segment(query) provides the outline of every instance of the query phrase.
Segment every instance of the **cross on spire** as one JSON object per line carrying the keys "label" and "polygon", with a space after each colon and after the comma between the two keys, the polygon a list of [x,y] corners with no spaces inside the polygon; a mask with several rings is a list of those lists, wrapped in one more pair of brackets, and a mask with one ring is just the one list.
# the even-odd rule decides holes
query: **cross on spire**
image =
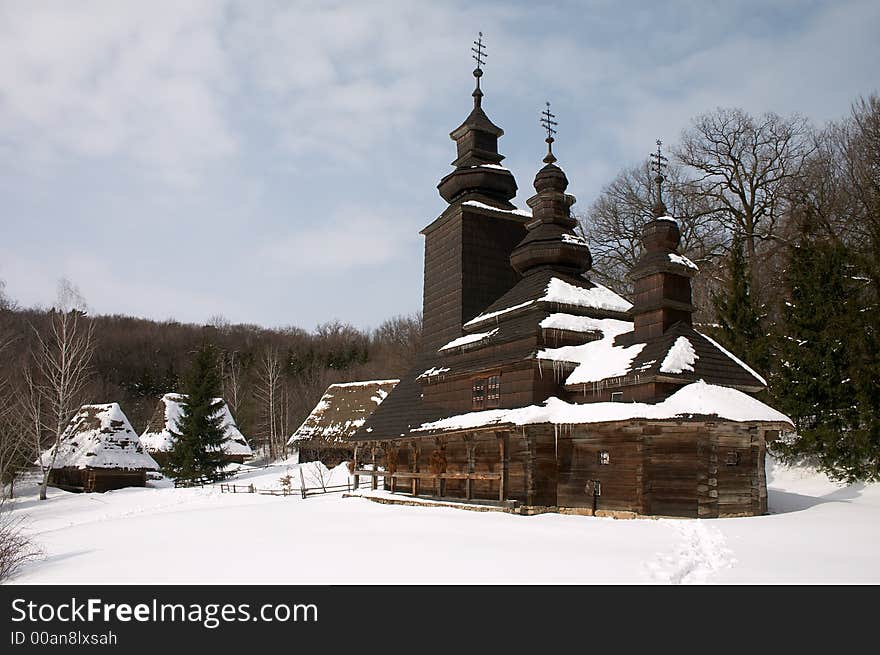
{"label": "cross on spire", "polygon": [[547,137],[545,141],[548,145],[548,152],[543,161],[548,164],[553,163],[557,160],[552,152],[552,145],[555,140],[553,135],[557,133],[555,127],[559,124],[554,120],[556,116],[550,112],[550,102],[547,100],[545,109],[541,114],[540,123],[547,133]]}
{"label": "cross on spire", "polygon": [[475,106],[479,106],[482,95],[480,87],[480,79],[483,74],[482,68],[486,60],[486,55],[485,46],[482,41],[483,33],[479,32],[478,39],[472,42],[475,47],[471,47],[472,57],[475,61],[477,65],[473,73],[476,80],[476,87],[473,95],[475,99]]}
{"label": "cross on spire", "polygon": [[666,214],[667,210],[662,198],[662,185],[665,179],[663,171],[668,165],[668,158],[662,154],[662,140],[656,139],[657,150],[649,155],[651,169],[655,172],[654,180],[656,187],[656,198],[653,210],[656,217],[662,216]]}

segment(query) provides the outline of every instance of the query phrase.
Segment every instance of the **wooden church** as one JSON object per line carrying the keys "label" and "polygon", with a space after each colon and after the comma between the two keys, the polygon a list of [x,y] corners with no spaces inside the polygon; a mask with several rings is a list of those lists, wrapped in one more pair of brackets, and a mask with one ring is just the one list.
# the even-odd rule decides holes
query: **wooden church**
{"label": "wooden church", "polygon": [[498,504],[526,513],[561,511],[590,514],[708,517],[757,515],[768,511],[764,467],[766,443],[791,426],[788,418],[750,395],[767,386],[761,376],[692,325],[691,279],[697,267],[678,252],[680,228],[662,203],[662,155],[657,151],[655,217],[643,228],[643,252],[630,274],[636,288],[631,302],[590,279],[591,256],[587,242],[576,234],[567,178],[552,151],[556,123],[548,107],[542,117],[548,148],[524,211],[511,204],[518,187],[497,148],[503,130],[492,123],[482,108],[482,42],[475,42],[478,62],[472,112],[450,135],[458,148],[452,171],[437,186],[448,207],[421,232],[424,236],[423,351],[417,363],[354,435],[356,474],[374,475],[375,465],[384,469],[383,485],[394,493]]}

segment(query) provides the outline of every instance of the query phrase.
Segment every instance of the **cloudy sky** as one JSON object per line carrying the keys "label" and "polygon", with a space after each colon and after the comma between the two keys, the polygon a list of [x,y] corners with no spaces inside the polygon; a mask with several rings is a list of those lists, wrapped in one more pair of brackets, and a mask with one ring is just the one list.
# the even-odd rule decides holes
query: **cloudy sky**
{"label": "cloudy sky", "polygon": [[537,116],[548,98],[561,122],[556,150],[583,211],[619,168],[642,161],[658,136],[672,144],[692,117],[719,106],[739,106],[751,112],[801,113],[818,124],[844,115],[855,96],[879,90],[880,4],[876,0],[745,2],[454,2],[372,1],[330,2],[189,0],[182,2],[0,0],[0,274],[8,294],[23,305],[50,304],[61,276],[77,284],[93,311],[202,322],[219,313],[234,322],[305,327],[336,319],[366,328],[421,307],[422,229],[445,207],[435,188],[455,154],[447,133],[469,113],[473,82],[469,46],[480,29],[488,46],[484,108],[506,132],[500,146],[520,186],[519,205],[528,197],[544,148]]}

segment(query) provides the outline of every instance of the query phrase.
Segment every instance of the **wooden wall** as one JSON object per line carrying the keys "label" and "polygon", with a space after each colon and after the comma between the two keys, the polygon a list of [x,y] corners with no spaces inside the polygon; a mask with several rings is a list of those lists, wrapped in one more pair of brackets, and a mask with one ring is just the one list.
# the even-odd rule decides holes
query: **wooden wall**
{"label": "wooden wall", "polygon": [[[700,518],[764,514],[767,510],[764,427],[730,422],[696,421],[635,421],[610,424],[561,426],[545,425],[526,426],[505,431],[445,435],[385,444],[397,450],[397,471],[437,472],[440,461],[443,473],[505,473],[505,499],[536,507],[561,508]],[[441,488],[437,482],[423,480],[418,483],[419,495],[467,498],[468,486],[464,480],[447,480]],[[499,480],[471,480],[469,497],[473,499],[499,500]],[[411,482],[399,483],[396,490],[412,492]],[[369,457],[362,454],[359,461],[369,462]],[[419,453],[415,463],[411,453]]]}
{"label": "wooden wall", "polygon": [[461,335],[462,324],[473,318],[515,285],[519,278],[510,265],[510,253],[525,234],[522,217],[500,218],[462,209],[460,214],[452,213],[434,222],[423,231],[425,238],[422,347],[427,351],[433,351]]}
{"label": "wooden wall", "polygon": [[128,487],[144,487],[146,483],[146,471],[132,471],[117,469],[91,469],[63,468],[61,469],[53,469],[50,475],[50,484],[66,490],[90,492],[101,492]]}
{"label": "wooden wall", "polygon": [[[500,408],[510,408],[526,406],[533,403],[534,385],[534,376],[532,362],[527,362],[523,364],[502,366],[470,375],[461,375],[454,378],[447,378],[434,383],[423,385],[424,402],[428,405],[440,407],[451,412],[464,413],[473,411],[472,398],[472,387],[474,379],[486,377],[490,374],[500,374],[501,392]],[[503,344],[496,349],[503,349],[509,344]]]}

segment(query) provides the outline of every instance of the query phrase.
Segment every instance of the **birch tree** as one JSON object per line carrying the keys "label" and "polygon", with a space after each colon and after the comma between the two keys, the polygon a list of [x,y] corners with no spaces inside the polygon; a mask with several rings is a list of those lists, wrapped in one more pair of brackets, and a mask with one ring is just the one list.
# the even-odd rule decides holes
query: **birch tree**
{"label": "birch tree", "polygon": [[282,369],[277,350],[268,347],[260,358],[258,366],[258,378],[255,390],[255,397],[260,404],[263,421],[262,425],[266,442],[269,448],[269,456],[272,461],[281,456],[284,450],[285,434],[282,430],[283,418],[284,413],[282,387]]}
{"label": "birch tree", "polygon": [[29,402],[34,412],[35,428],[40,436],[44,430],[51,436],[52,444],[48,462],[43,462],[43,478],[40,488],[40,500],[46,500],[49,476],[56,459],[59,441],[67,425],[83,403],[84,390],[90,376],[90,365],[95,348],[93,323],[82,309],[85,305],[77,289],[66,280],[62,280],[59,287],[59,306],[51,312],[48,330],[46,334],[34,329],[36,343],[32,356],[35,376],[29,374]]}

